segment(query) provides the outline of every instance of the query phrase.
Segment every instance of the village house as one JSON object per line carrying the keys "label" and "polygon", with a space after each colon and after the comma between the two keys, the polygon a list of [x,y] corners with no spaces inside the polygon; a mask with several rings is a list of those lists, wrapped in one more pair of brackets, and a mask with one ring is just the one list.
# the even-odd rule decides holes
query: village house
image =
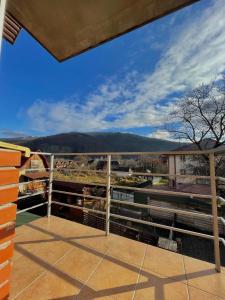
{"label": "village house", "polygon": [[[168,162],[169,176],[174,174],[179,175],[204,175],[200,173],[206,174],[207,170],[207,166],[205,165],[204,158],[202,157],[190,155],[184,154],[186,155],[174,155],[170,154],[168,158]],[[193,185],[191,184],[203,185],[208,184],[208,179],[199,178],[195,179],[186,176],[180,177],[175,178],[175,177],[170,176],[169,181],[169,186],[178,189],[183,188],[183,185]],[[173,151],[183,151],[185,152],[190,151],[199,150],[196,144],[190,144],[183,146],[176,149]],[[201,148],[204,150],[212,149],[215,142],[210,139],[206,139],[201,142]]]}
{"label": "village house", "polygon": [[32,154],[29,158],[25,157],[22,157],[21,164],[19,168],[19,181],[20,183],[24,182],[27,184],[20,185],[20,193],[24,194],[28,193],[32,193],[37,191],[41,191],[45,190],[47,181],[43,182],[45,181],[38,182],[38,180],[47,179],[49,176],[48,167],[49,169],[49,164],[45,156],[40,153],[41,154]]}

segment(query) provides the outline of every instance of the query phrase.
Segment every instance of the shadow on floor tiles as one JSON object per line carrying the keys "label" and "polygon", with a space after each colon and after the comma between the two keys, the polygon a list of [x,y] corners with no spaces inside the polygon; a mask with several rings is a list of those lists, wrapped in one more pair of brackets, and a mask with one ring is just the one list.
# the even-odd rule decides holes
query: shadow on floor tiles
{"label": "shadow on floor tiles", "polygon": [[[81,290],[80,295],[51,299],[54,300],[85,299],[82,296],[84,292],[89,294],[96,298],[101,297],[116,297],[116,294],[119,294],[131,291],[153,287],[155,288],[155,300],[164,300],[164,285],[170,283],[181,282],[185,280],[184,275],[172,276],[168,278],[162,278],[156,275],[146,271],[142,270],[141,275],[146,277],[146,281],[142,282],[115,287],[111,288],[103,289],[99,291],[96,291],[85,285]],[[52,241],[59,240],[69,243],[69,244],[82,250],[104,258],[104,260],[107,260],[122,267],[137,273],[137,277],[140,271],[140,268],[118,259],[110,256],[97,250],[78,243],[74,240],[72,241],[57,234],[48,231],[33,224],[29,224],[28,226],[32,228],[41,232],[49,234],[53,237]],[[16,250],[36,263],[42,266],[47,271],[51,272],[60,278],[77,287],[80,288],[82,284],[79,280],[58,269],[53,265],[50,264],[26,250],[21,247],[19,243],[15,245]],[[207,270],[200,271],[187,274],[189,279],[197,278],[201,276],[206,276],[211,274],[215,274],[215,269],[209,269]]]}
{"label": "shadow on floor tiles", "polygon": [[63,238],[59,237],[61,238],[55,238],[39,240],[26,241],[16,242],[14,242],[18,245],[35,244],[49,242],[62,241],[69,242],[75,240],[94,238],[103,237],[106,235],[104,234],[100,234],[98,235],[81,236],[79,237],[69,237],[61,239]]}

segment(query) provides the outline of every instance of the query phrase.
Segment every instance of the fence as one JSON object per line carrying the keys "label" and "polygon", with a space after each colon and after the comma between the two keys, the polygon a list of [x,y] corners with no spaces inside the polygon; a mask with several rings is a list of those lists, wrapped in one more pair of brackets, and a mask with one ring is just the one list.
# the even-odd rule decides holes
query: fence
{"label": "fence", "polygon": [[[31,195],[19,196],[19,200],[46,193],[48,194],[48,199],[43,203],[18,211],[18,214],[47,204],[47,212],[48,218],[51,214],[51,210],[52,204],[59,204],[66,207],[75,208],[85,211],[105,216],[105,232],[107,236],[110,232],[110,219],[114,218],[164,229],[213,240],[214,246],[215,269],[219,272],[221,271],[220,252],[220,242],[225,245],[225,240],[219,236],[219,228],[218,223],[220,222],[225,226],[225,219],[218,216],[218,202],[225,204],[225,199],[217,195],[217,181],[221,182],[225,182],[225,178],[221,177],[216,177],[215,168],[215,155],[220,155],[224,152],[221,150],[209,150],[205,151],[185,151],[155,152],[145,152],[95,153],[40,153],[50,157],[49,179],[43,180],[49,183],[46,191],[36,192]],[[129,157],[140,156],[158,156],[162,155],[167,157],[171,156],[175,157],[183,155],[193,156],[204,155],[209,157],[209,176],[205,175],[185,175],[177,174],[175,170],[172,174],[137,172],[126,172],[130,176],[160,176],[170,178],[208,179],[210,182],[210,194],[200,194],[167,190],[153,189],[118,185],[112,184],[111,179],[115,171],[112,170],[112,156],[116,155]],[[80,156],[95,157],[105,157],[107,162],[106,166],[106,170],[92,170],[106,176],[106,184],[90,182],[87,185],[105,187],[106,191],[106,197],[101,197],[53,189],[54,173],[58,170],[54,167],[55,157],[76,157]],[[121,215],[117,214],[111,212],[111,205],[113,203],[130,206],[136,208],[152,209],[163,212],[167,211],[186,216],[204,218],[212,218],[213,230],[213,235],[202,233],[195,231],[183,229],[158,223]],[[136,203],[112,198],[112,188],[118,191],[123,190],[135,192],[135,191],[160,195],[183,196],[187,197],[205,199],[210,199],[212,207],[212,214],[210,215],[203,213],[163,207],[159,206]],[[52,193],[84,197],[92,200],[105,202],[105,211],[60,202],[52,200]],[[64,170],[69,170],[83,172],[92,172],[91,170],[82,170],[74,168],[64,168]],[[82,184],[87,184],[87,182],[78,182]],[[25,182],[19,184],[28,184]]]}

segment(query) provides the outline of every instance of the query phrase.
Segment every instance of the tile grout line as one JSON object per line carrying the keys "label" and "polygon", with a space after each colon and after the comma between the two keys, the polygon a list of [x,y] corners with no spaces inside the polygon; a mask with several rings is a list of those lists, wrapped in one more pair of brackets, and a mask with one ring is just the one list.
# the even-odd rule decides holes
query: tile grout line
{"label": "tile grout line", "polygon": [[[100,265],[104,259],[108,250],[109,250],[109,248],[107,249],[106,250],[102,257],[98,263],[90,274],[86,280],[83,284],[80,290],[79,295],[81,292],[88,282],[92,277],[97,270]],[[75,295],[75,299],[79,296],[78,294],[76,297]]]}
{"label": "tile grout line", "polygon": [[189,288],[187,275],[185,262],[183,253],[182,256],[183,265],[185,274],[185,276],[187,285],[188,299],[190,300],[190,293]]}
{"label": "tile grout line", "polygon": [[148,245],[147,243],[145,250],[141,263],[137,279],[134,292],[133,291],[133,295],[131,299],[132,300],[134,300],[136,292],[136,288],[140,279],[141,275],[141,273],[143,266],[147,251]]}
{"label": "tile grout line", "polygon": [[225,297],[218,296],[218,295],[211,292],[205,290],[201,288],[199,288],[195,286],[190,284],[189,287],[190,287],[203,292],[212,296],[214,296],[220,299],[224,299],[225,300]]}
{"label": "tile grout line", "polygon": [[225,298],[221,298],[221,297],[213,293],[207,291],[203,289],[197,287],[193,285],[189,284],[187,276],[186,267],[185,262],[184,255],[182,255],[183,262],[185,274],[186,281],[187,281],[188,297],[189,300],[191,299],[190,296],[190,292],[189,287],[196,288],[194,289],[202,291],[210,295],[212,295],[222,299],[225,299]]}
{"label": "tile grout line", "polygon": [[[174,282],[170,279],[169,275],[166,275],[158,271],[153,270],[150,268],[147,270],[155,273],[155,274],[166,277],[166,278],[172,282]],[[187,286],[188,285],[186,281],[186,283],[181,281],[178,282],[181,284],[183,284]],[[165,251],[169,251],[171,250],[167,250]]]}
{"label": "tile grout line", "polygon": [[[16,295],[13,299],[13,300],[15,299],[27,289],[31,286],[32,286],[34,282],[35,282],[45,274],[49,271],[45,269],[43,272],[42,272],[33,280],[25,287],[18,293]],[[51,265],[54,266],[67,255],[74,250],[73,248],[69,250],[62,256]]]}

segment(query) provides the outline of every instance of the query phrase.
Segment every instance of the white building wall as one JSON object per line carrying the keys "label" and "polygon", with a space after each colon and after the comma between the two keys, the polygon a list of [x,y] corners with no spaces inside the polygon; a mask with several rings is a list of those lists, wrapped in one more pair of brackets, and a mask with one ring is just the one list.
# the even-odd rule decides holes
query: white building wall
{"label": "white building wall", "polygon": [[[188,174],[188,165],[190,164],[194,164],[193,160],[191,155],[170,155],[169,158],[169,173],[170,175],[175,174],[180,175],[184,175]],[[169,183],[170,187],[178,187],[179,184],[190,184],[195,183],[195,180],[187,177],[170,177]]]}

